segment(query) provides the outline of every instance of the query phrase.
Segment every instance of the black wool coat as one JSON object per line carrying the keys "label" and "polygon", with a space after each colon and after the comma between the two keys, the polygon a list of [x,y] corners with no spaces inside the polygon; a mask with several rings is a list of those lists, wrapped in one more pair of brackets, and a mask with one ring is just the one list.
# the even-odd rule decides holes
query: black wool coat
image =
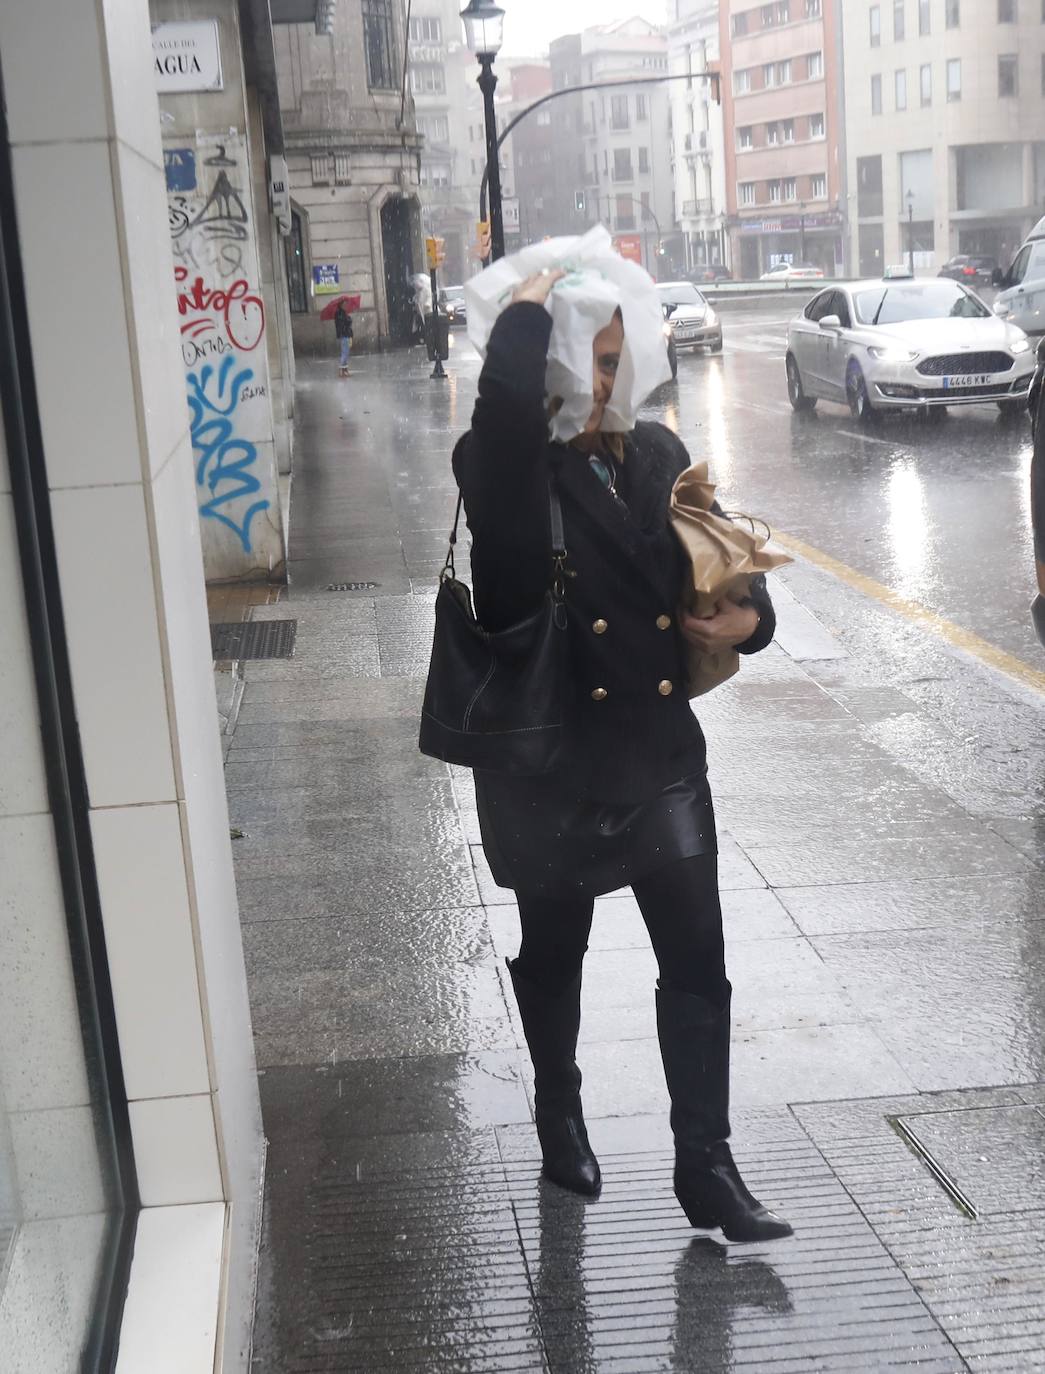
{"label": "black wool coat", "polygon": [[[471,562],[476,615],[485,628],[496,631],[534,612],[547,590],[552,573],[549,480],[556,482],[563,514],[567,560],[566,599],[573,686],[569,747],[560,771],[571,788],[606,802],[642,802],[673,782],[705,769],[705,741],[686,695],[684,645],[676,618],[686,570],[685,556],[667,521],[673,481],[691,462],[682,441],[663,425],[640,422],[626,440],[624,462],[618,466],[617,498],[600,481],[581,451],[549,440],[544,389],[551,318],[541,306],[519,302],[500,315],[490,337],[470,431],[458,442],[453,460],[472,539]],[[775,631],[775,615],[762,578],[751,591],[760,616],[758,630],[740,649],[750,654],[767,646]]]}

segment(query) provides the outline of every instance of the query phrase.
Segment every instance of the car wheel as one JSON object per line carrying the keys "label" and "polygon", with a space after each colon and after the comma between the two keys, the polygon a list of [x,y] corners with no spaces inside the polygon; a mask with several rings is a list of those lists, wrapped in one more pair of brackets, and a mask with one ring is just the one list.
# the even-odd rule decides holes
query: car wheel
{"label": "car wheel", "polygon": [[710,345],[710,352],[717,354],[722,353],[723,349],[723,339],[721,335]]}
{"label": "car wheel", "polygon": [[850,410],[854,419],[866,426],[872,425],[877,418],[868,393],[865,380],[860,366],[854,361],[849,364],[846,376],[846,394]]}
{"label": "car wheel", "polygon": [[673,380],[677,379],[678,371],[678,357],[675,343],[673,339],[669,339],[667,346],[667,353],[671,374]]}
{"label": "car wheel", "polygon": [[793,355],[788,354],[786,361],[786,369],[789,400],[794,411],[801,413],[811,412],[816,407],[816,398],[807,396],[804,392],[797,362]]}
{"label": "car wheel", "polygon": [[1002,419],[1008,422],[1015,422],[1027,409],[1026,401],[1020,400],[1006,400],[998,403],[998,408],[1000,412]]}

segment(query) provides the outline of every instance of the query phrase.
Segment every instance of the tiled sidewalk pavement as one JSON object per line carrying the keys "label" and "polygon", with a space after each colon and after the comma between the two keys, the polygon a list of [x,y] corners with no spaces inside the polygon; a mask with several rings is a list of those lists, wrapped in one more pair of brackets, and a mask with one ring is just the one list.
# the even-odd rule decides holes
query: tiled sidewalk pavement
{"label": "tiled sidewalk pavement", "polygon": [[[796,1237],[766,1248],[724,1246],[690,1231],[671,1196],[667,1105],[654,1035],[652,958],[629,895],[600,900],[586,972],[581,1058],[591,1133],[607,1178],[601,1201],[587,1204],[538,1183],[528,1069],[502,963],[517,946],[511,895],[492,887],[482,858],[467,778],[416,753],[416,723],[430,630],[430,585],[449,510],[448,431],[467,419],[469,377],[436,394],[400,360],[359,360],[351,394],[305,368],[298,415],[304,429],[290,556],[298,578],[287,599],[253,614],[299,621],[293,660],[250,664],[227,771],[249,969],[270,1161],[254,1368],[266,1371],[524,1371],[917,1370],[1045,1369],[1044,1240],[1045,1072],[1045,814],[1042,706],[805,566],[786,571],[787,586],[831,628],[848,657],[802,661],[777,645],[702,704],[722,836],[724,903],[735,1011],[736,1151],[757,1192],[796,1222]],[[325,592],[326,582],[367,579],[382,583],[369,594]],[[362,492],[373,519],[351,524]]]}

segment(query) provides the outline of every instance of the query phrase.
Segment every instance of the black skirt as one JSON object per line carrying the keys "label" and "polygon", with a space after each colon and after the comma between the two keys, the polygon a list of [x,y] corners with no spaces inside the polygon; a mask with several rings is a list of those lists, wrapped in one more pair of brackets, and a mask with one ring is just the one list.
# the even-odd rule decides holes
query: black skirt
{"label": "black skirt", "polygon": [[571,789],[568,777],[560,773],[523,779],[485,772],[474,773],[479,820],[484,850],[495,882],[501,887],[558,900],[574,897],[593,897],[612,892],[670,863],[697,855],[717,853],[714,809],[705,769],[677,780],[652,797],[639,803],[602,802]]}

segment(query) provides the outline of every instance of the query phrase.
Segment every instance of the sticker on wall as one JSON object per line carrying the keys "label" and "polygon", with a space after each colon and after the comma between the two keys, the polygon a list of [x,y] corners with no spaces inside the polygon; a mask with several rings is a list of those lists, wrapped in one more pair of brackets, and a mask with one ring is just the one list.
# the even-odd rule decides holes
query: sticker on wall
{"label": "sticker on wall", "polygon": [[340,290],[339,264],[320,264],[313,266],[313,286],[314,294],[333,294]]}
{"label": "sticker on wall", "polygon": [[194,150],[190,148],[166,148],[164,152],[164,166],[168,193],[195,191],[197,186],[196,159]]}

